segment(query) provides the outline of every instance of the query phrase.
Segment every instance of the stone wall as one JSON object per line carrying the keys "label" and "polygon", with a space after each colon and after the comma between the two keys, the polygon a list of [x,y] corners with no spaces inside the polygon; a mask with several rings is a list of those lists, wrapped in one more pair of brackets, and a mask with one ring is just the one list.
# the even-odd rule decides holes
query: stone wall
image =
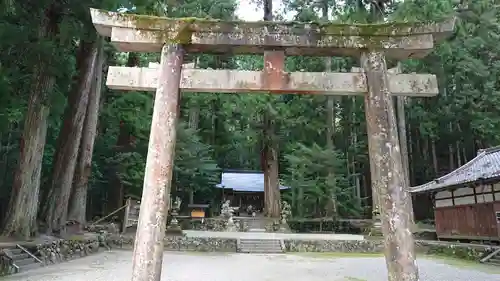
{"label": "stone wall", "polygon": [[[225,231],[226,225],[227,220],[221,218],[215,217],[217,218],[205,218],[202,223],[201,220],[194,220],[188,219],[182,220],[181,218],[180,222],[182,229],[186,230],[217,231]],[[243,232],[248,231],[248,224],[245,220],[234,219],[235,224],[239,232]]]}
{"label": "stone wall", "polygon": [[498,247],[486,245],[476,244],[458,243],[439,241],[416,241],[416,251],[420,253],[431,255],[438,255],[452,257],[460,259],[471,260],[477,261],[483,257],[494,251]]}
{"label": "stone wall", "polygon": [[382,252],[384,247],[382,241],[358,240],[347,240],[343,241],[337,240],[284,240],[285,246],[287,252],[331,252],[354,253],[367,253]]}
{"label": "stone wall", "polygon": [[[284,241],[287,252],[333,252],[356,253],[382,253],[384,249],[384,244],[382,240],[342,241],[308,240],[286,240]],[[495,247],[483,245],[475,244],[456,243],[437,241],[427,241],[421,240],[416,242],[415,246],[418,253],[430,255],[440,255],[469,260],[477,260],[490,253],[495,249]]]}
{"label": "stone wall", "polygon": [[[35,254],[47,265],[58,263],[98,252],[100,248],[109,249],[113,248],[132,249],[134,244],[134,237],[115,234],[102,233],[98,235],[85,235],[81,237],[72,237],[67,240],[59,240],[29,245],[25,245],[31,252]],[[347,241],[325,240],[284,240],[285,252],[328,252],[351,253],[382,253],[384,249],[384,244],[382,240],[353,240]],[[166,251],[187,251],[210,252],[237,252],[237,239],[230,238],[191,237],[183,236],[166,236],[164,246]],[[432,241],[416,241],[417,253],[448,256],[457,258],[477,261],[482,257],[495,249],[495,247],[482,245]],[[0,259],[0,272],[5,272],[9,265]],[[2,249],[0,249],[0,258],[2,255]]]}
{"label": "stone wall", "polygon": [[[176,236],[167,236],[164,240],[164,247],[166,251],[186,251],[209,252],[236,252],[237,239],[231,238],[220,238],[198,237]],[[133,237],[128,237],[119,235],[111,237],[108,241],[112,247],[118,247],[124,249],[133,249],[134,241]]]}
{"label": "stone wall", "polygon": [[100,246],[106,246],[106,242],[104,240],[100,241],[99,237],[89,238],[74,237],[67,240],[57,240],[49,242],[37,244],[35,248],[28,248],[29,251],[37,255],[45,265],[53,264],[65,261],[95,253],[99,251]]}
{"label": "stone wall", "polygon": [[[100,247],[104,247],[110,250],[106,236],[91,234],[89,235],[80,235],[71,237],[66,240],[51,238],[41,242],[37,242],[21,243],[22,246],[42,261],[43,265],[48,265],[55,264],[96,253],[99,251]],[[16,244],[5,246],[5,249],[0,249],[0,275],[6,275],[14,273],[15,271],[12,264],[12,257],[7,254],[12,249],[16,248]]]}

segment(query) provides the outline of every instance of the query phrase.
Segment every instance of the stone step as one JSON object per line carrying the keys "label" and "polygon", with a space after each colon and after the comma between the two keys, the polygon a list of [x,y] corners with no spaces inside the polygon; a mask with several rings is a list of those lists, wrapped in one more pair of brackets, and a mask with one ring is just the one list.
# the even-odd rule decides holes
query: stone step
{"label": "stone step", "polygon": [[24,252],[21,253],[13,254],[12,258],[15,260],[20,260],[28,258],[30,258],[29,254],[28,254]]}
{"label": "stone step", "polygon": [[284,252],[281,241],[276,239],[240,239],[238,245],[238,252],[245,253],[282,253]]}
{"label": "stone step", "polygon": [[283,253],[285,252],[281,249],[241,249],[237,252],[244,253]]}
{"label": "stone step", "polygon": [[486,262],[485,262],[486,264],[499,265],[500,267],[500,256],[498,255],[496,256],[495,256],[491,258]]}
{"label": "stone step", "polygon": [[13,247],[9,249],[10,251],[14,256],[25,253],[25,252],[20,249],[16,247]]}
{"label": "stone step", "polygon": [[239,248],[242,249],[277,249],[281,250],[283,248],[279,245],[242,245],[240,244]]}
{"label": "stone step", "polygon": [[257,239],[253,238],[251,239],[241,238],[240,240],[241,242],[256,243],[280,243],[280,240],[274,239]]}
{"label": "stone step", "polygon": [[26,271],[35,269],[43,267],[43,265],[39,263],[32,263],[27,265],[21,266],[19,266],[20,270],[20,272],[26,272]]}
{"label": "stone step", "polygon": [[9,251],[12,256],[14,264],[19,268],[19,272],[23,272],[36,268],[38,268],[44,266],[37,261],[30,255],[21,249],[15,246],[8,248]]}
{"label": "stone step", "polygon": [[276,243],[271,244],[271,243],[266,244],[266,243],[261,244],[257,243],[240,243],[240,246],[243,247],[251,248],[252,247],[268,247],[268,248],[272,247],[276,247],[281,248],[281,244],[278,243],[274,244]]}
{"label": "stone step", "polygon": [[275,241],[269,242],[245,242],[241,241],[240,244],[243,245],[274,245],[281,246],[281,243],[279,241],[273,242]]}
{"label": "stone step", "polygon": [[266,229],[260,228],[252,228],[247,231],[249,232],[266,232]]}
{"label": "stone step", "polygon": [[276,248],[281,248],[281,244],[262,244],[254,243],[248,244],[250,243],[240,243],[240,247],[255,248],[259,247]]}
{"label": "stone step", "polygon": [[33,258],[29,257],[22,259],[14,259],[14,263],[18,266],[22,268],[24,266],[29,265],[34,263],[38,263]]}
{"label": "stone step", "polygon": [[257,253],[268,254],[281,254],[285,253],[281,250],[247,250],[246,249],[238,251],[241,253],[246,253],[253,254],[251,253],[259,254]]}

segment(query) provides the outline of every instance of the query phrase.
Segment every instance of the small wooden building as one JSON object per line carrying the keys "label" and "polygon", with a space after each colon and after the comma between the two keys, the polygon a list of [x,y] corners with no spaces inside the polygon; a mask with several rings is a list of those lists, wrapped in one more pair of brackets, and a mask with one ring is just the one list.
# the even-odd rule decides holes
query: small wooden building
{"label": "small wooden building", "polygon": [[[233,170],[227,170],[222,173],[221,182],[215,186],[221,190],[222,201],[230,200],[232,207],[238,207],[237,215],[243,214],[248,206],[251,205],[258,210],[263,210],[264,206],[264,175],[262,172]],[[281,191],[289,189],[288,187],[280,186]]]}
{"label": "small wooden building", "polygon": [[[428,193],[433,201],[436,232],[439,239],[491,241],[500,241],[500,146],[487,149],[479,150],[477,156],[467,163],[446,175],[428,183],[411,188],[411,193],[416,194]],[[419,202],[414,202],[415,206]]]}

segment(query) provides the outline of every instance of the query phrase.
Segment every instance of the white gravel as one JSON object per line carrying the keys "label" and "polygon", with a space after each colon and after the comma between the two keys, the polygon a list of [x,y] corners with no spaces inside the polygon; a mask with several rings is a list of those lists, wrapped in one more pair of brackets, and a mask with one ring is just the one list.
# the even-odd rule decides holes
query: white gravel
{"label": "white gravel", "polygon": [[[181,253],[165,252],[162,277],[162,281],[290,281],[387,281],[384,258],[380,257],[340,257],[331,258],[302,255],[261,255],[239,254],[193,253]],[[111,251],[95,255],[10,276],[2,280],[11,281],[129,281],[131,274],[131,261],[132,253],[128,251]],[[419,263],[421,281],[500,281],[500,275],[477,270],[472,267],[456,267],[437,260],[422,258]]]}

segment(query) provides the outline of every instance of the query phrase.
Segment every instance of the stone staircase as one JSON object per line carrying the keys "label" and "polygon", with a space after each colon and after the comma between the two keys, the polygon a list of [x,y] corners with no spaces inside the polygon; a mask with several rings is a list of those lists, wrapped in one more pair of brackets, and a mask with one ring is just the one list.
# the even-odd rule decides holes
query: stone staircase
{"label": "stone staircase", "polygon": [[496,250],[491,253],[480,260],[480,262],[484,264],[488,264],[493,265],[500,266],[500,248],[497,248]]}
{"label": "stone staircase", "polygon": [[237,246],[237,251],[240,253],[284,253],[284,241],[277,239],[267,239],[244,238],[238,239]]}
{"label": "stone staircase", "polygon": [[43,262],[37,257],[25,248],[19,245],[17,245],[2,249],[12,259],[14,268],[16,272],[22,272],[43,266]]}
{"label": "stone staircase", "polygon": [[247,220],[249,232],[266,232],[266,226],[267,222],[266,218],[262,217],[254,217],[252,218],[248,218]]}

